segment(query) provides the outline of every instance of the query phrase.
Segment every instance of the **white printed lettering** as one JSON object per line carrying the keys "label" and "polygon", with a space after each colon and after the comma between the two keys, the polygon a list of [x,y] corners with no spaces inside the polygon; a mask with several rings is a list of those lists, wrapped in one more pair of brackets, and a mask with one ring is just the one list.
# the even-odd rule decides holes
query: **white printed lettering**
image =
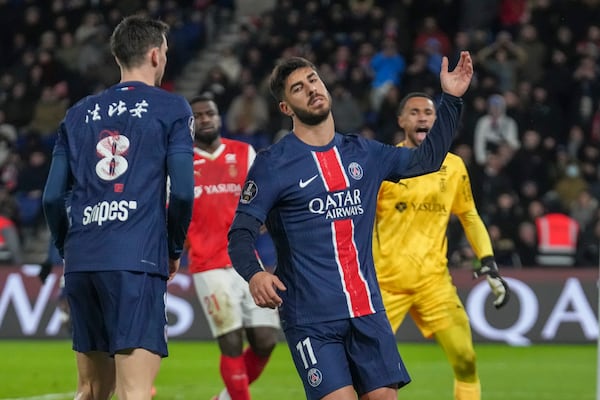
{"label": "white printed lettering", "polygon": [[561,323],[579,323],[586,338],[591,340],[598,337],[599,331],[596,317],[587,299],[578,279],[574,278],[569,278],[566,282],[561,294],[546,323],[541,332],[541,336],[545,339],[551,339],[555,337]]}

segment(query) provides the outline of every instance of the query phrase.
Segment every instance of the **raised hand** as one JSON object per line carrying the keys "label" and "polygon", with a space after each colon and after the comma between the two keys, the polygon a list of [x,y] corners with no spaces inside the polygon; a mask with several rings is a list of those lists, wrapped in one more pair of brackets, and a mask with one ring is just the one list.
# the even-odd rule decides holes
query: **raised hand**
{"label": "raised hand", "polygon": [[452,72],[448,71],[448,58],[443,56],[440,77],[441,85],[443,92],[450,94],[457,97],[461,97],[467,90],[470,84],[473,74],[473,64],[469,51],[461,51],[460,58],[456,66]]}

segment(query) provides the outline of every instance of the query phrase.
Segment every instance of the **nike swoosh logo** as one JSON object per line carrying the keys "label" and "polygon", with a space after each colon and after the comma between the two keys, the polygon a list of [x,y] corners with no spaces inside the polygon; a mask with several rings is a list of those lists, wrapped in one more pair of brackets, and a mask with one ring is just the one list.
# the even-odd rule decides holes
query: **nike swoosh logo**
{"label": "nike swoosh logo", "polygon": [[304,188],[307,186],[314,180],[318,177],[318,175],[314,175],[314,176],[305,181],[302,179],[301,178],[299,182],[299,186],[300,188]]}

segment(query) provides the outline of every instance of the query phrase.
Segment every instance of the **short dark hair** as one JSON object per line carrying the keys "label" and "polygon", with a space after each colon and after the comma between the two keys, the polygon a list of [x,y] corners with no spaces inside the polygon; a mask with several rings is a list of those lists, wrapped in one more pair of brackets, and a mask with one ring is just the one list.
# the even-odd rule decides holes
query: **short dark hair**
{"label": "short dark hair", "polygon": [[115,28],[110,39],[111,52],[118,62],[124,68],[131,68],[141,65],[148,50],[154,47],[160,47],[169,30],[169,26],[164,22],[136,15],[125,17]]}
{"label": "short dark hair", "polygon": [[399,104],[397,111],[397,115],[401,115],[405,107],[407,102],[409,99],[417,97],[426,98],[430,100],[434,103],[434,107],[435,106],[435,102],[434,98],[430,95],[424,92],[411,92],[409,93],[403,97]]}
{"label": "short dark hair", "polygon": [[204,92],[191,98],[189,101],[190,106],[192,106],[197,103],[202,102],[208,102],[212,103],[217,114],[219,113],[219,108],[214,98],[214,95],[210,92]]}
{"label": "short dark hair", "polygon": [[270,80],[270,92],[277,101],[283,100],[285,89],[285,82],[291,73],[300,68],[309,67],[316,71],[317,70],[314,64],[305,58],[299,57],[291,57],[279,61],[271,73]]}

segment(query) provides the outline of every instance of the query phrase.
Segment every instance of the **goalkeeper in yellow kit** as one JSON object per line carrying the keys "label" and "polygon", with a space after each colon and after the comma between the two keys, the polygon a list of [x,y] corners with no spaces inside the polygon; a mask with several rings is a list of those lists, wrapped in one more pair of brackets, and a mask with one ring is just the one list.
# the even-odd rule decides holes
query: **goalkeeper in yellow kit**
{"label": "goalkeeper in yellow kit", "polygon": [[[456,290],[447,267],[447,245],[446,232],[451,212],[459,218],[468,240],[482,265],[474,270],[475,278],[485,274],[495,297],[494,304],[498,309],[508,302],[508,287],[498,273],[488,232],[474,204],[468,173],[461,158],[449,152],[439,171],[418,177],[403,179],[396,183],[384,182],[380,188],[373,237],[373,254],[384,305],[393,330],[397,331],[408,311],[422,333],[427,338],[434,336],[446,354],[454,372],[454,399],[459,400],[479,400],[481,396],[480,383],[476,368],[476,360],[468,317]],[[399,146],[417,147],[424,139],[436,120],[436,109],[432,98],[424,93],[414,92],[407,95],[399,105],[398,125],[405,132],[405,140]]]}

